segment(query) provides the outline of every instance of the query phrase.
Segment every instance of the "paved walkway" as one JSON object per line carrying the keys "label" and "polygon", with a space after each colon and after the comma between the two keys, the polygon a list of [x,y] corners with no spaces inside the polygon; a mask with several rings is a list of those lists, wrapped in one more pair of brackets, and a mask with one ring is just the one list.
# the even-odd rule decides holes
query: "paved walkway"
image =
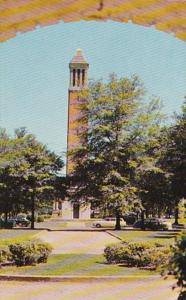
{"label": "paved walkway", "polygon": [[50,232],[42,231],[39,236],[43,241],[48,242],[53,246],[53,254],[84,254],[102,254],[104,249],[106,245],[113,243],[119,242],[118,239],[112,236],[105,232],[73,231],[52,231]]}
{"label": "paved walkway", "polygon": [[91,282],[93,281],[83,283],[61,282],[54,283],[50,282],[8,282],[6,281],[0,282],[0,299],[7,300],[18,300],[22,299],[27,300],[52,300],[50,299],[59,300],[113,300],[117,299],[124,300],[176,300],[178,295],[176,290],[172,291],[171,286],[174,282],[170,280],[163,280],[162,278],[156,279],[149,278],[149,279],[134,281],[124,282],[115,281],[111,282]]}

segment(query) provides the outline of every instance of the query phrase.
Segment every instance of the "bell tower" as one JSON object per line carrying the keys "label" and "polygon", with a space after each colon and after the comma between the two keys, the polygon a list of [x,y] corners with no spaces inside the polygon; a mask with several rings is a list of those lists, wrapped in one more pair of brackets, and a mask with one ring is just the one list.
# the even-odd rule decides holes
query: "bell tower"
{"label": "bell tower", "polygon": [[[70,81],[68,97],[68,121],[67,144],[67,152],[68,152],[77,146],[80,142],[79,134],[80,130],[78,120],[81,115],[81,112],[79,108],[80,100],[78,95],[81,90],[87,87],[88,81],[88,77],[87,73],[88,71],[89,65],[86,60],[82,53],[81,49],[77,49],[75,56],[72,59],[69,64],[70,74]],[[68,174],[69,176],[73,169],[73,164],[67,153],[67,176]]]}

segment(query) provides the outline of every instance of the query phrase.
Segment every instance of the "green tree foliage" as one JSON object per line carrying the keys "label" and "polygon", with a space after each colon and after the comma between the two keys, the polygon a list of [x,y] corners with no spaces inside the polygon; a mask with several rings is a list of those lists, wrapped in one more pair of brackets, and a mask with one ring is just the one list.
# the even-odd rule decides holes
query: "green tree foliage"
{"label": "green tree foliage", "polygon": [[175,223],[178,224],[178,208],[179,202],[181,198],[186,198],[186,101],[182,108],[182,113],[176,116],[176,123],[169,128],[167,138],[167,150],[165,154],[163,163],[165,168],[170,175],[171,179],[171,186],[172,192],[174,196],[175,202]]}
{"label": "green tree foliage", "polygon": [[140,206],[139,196],[138,177],[146,171],[156,168],[155,164],[159,145],[158,140],[160,129],[160,122],[162,117],[160,111],[160,101],[156,99],[147,104],[143,101],[144,97],[144,89],[137,76],[130,78],[122,78],[118,79],[115,75],[111,75],[107,84],[100,81],[92,82],[87,90],[82,92],[80,96],[81,100],[80,108],[82,113],[79,123],[81,127],[81,144],[69,154],[75,162],[75,168],[72,179],[73,184],[75,188],[72,189],[73,199],[81,199],[81,201],[89,201],[94,205],[106,209],[115,214],[117,221],[116,228],[120,229],[119,216],[124,210]]}
{"label": "green tree foliage", "polygon": [[139,185],[141,189],[140,196],[142,203],[143,207],[145,208],[146,216],[147,217],[150,215],[156,216],[157,214],[160,218],[162,214],[170,214],[173,210],[173,198],[170,179],[166,172],[165,172],[159,167],[161,169],[157,170],[150,170],[146,172],[144,172],[143,176],[141,176]]}
{"label": "green tree foliage", "polygon": [[186,232],[183,232],[177,239],[176,243],[172,250],[173,252],[173,254],[170,260],[169,267],[169,272],[172,272],[175,276],[177,280],[177,284],[182,290],[179,297],[179,300],[184,300],[186,296]]}
{"label": "green tree foliage", "polygon": [[54,182],[56,181],[57,173],[63,166],[63,163],[60,157],[49,151],[45,146],[38,142],[34,136],[26,133],[25,129],[21,128],[15,132],[15,137],[13,138],[9,137],[4,130],[2,132],[0,136],[0,198],[1,210],[7,217],[7,213],[17,209],[18,211],[22,205],[26,209],[31,209],[32,214],[31,227],[34,228],[34,213],[36,206],[40,201],[48,199],[53,196]]}
{"label": "green tree foliage", "polygon": [[179,207],[178,205],[179,213],[179,217],[182,219],[186,218],[186,199],[182,198],[179,202]]}

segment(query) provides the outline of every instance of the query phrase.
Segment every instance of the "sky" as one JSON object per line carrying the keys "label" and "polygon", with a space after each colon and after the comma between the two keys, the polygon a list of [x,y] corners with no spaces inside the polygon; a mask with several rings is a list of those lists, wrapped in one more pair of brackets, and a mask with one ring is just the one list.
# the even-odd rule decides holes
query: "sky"
{"label": "sky", "polygon": [[153,28],[138,26],[131,23],[126,24],[113,22],[87,22],[83,21],[75,23],[61,23],[19,35],[15,38],[0,44],[0,127],[6,128],[11,135],[15,129],[24,126],[51,150],[61,155],[66,150],[67,130],[67,113],[69,78],[69,69],[68,64],[78,48],[82,49],[90,65],[89,74],[89,79],[107,79],[109,74],[114,72],[120,77],[129,77],[134,74],[138,75],[144,84],[147,91],[146,99],[150,99],[154,96],[160,97],[164,106],[163,110],[170,118],[176,112],[180,113],[186,90],[186,43],[176,38],[171,34],[158,31]]}

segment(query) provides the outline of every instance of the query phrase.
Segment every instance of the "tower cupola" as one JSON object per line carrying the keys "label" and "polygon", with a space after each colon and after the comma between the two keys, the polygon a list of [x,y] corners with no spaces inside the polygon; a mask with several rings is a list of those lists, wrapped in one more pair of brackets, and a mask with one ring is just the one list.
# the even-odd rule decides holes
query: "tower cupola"
{"label": "tower cupola", "polygon": [[87,71],[89,67],[89,65],[84,56],[81,49],[77,49],[75,56],[72,59],[69,64],[70,72],[70,85],[69,90],[80,90],[83,88],[87,87]]}

